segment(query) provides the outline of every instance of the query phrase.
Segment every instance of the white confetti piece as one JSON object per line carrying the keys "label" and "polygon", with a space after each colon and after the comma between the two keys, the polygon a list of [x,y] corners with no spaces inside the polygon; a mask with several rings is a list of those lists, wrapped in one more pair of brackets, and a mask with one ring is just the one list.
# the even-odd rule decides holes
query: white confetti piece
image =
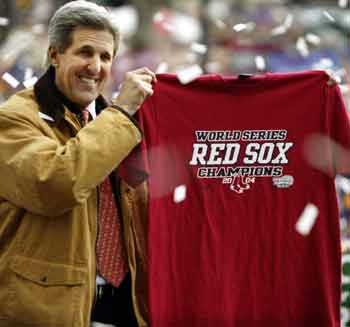
{"label": "white confetti piece", "polygon": [[178,72],[177,75],[178,78],[181,84],[187,84],[194,80],[198,77],[203,74],[203,72],[202,68],[198,65],[193,65]]}
{"label": "white confetti piece", "polygon": [[296,43],[296,48],[301,55],[301,56],[305,57],[309,56],[309,50],[307,44],[304,37],[299,37]]}
{"label": "white confetti piece", "polygon": [[291,28],[292,25],[294,20],[294,16],[293,15],[289,13],[286,17],[284,21],[283,26],[287,29]]}
{"label": "white confetti piece", "polygon": [[237,32],[238,32],[242,31],[246,29],[246,24],[240,23],[241,24],[237,24],[233,26],[233,30]]}
{"label": "white confetti piece", "polygon": [[31,68],[26,68],[25,70],[24,77],[24,81],[31,79],[33,76],[33,69]]}
{"label": "white confetti piece", "polygon": [[156,73],[160,74],[161,73],[165,73],[168,69],[168,65],[169,67],[168,63],[164,62],[160,62],[156,69]]}
{"label": "white confetti piece", "polygon": [[175,188],[173,196],[173,199],[175,203],[179,203],[185,200],[186,198],[186,186],[184,185],[180,185]]}
{"label": "white confetti piece", "polygon": [[204,44],[199,43],[195,42],[193,42],[190,47],[191,51],[193,51],[194,52],[202,55],[206,53],[207,51],[207,46]]}
{"label": "white confetti piece", "polygon": [[344,177],[340,175],[337,175],[336,179],[336,183],[342,191],[349,194],[350,192],[350,181],[349,179]]}
{"label": "white confetti piece", "polygon": [[32,26],[32,32],[35,34],[43,34],[46,30],[46,25],[44,24],[36,24]]}
{"label": "white confetti piece", "polygon": [[222,20],[218,19],[214,21],[214,24],[220,29],[225,29],[227,26]]}
{"label": "white confetti piece", "polygon": [[335,18],[327,11],[323,11],[324,16],[332,22],[335,22]]}
{"label": "white confetti piece", "polygon": [[256,56],[255,59],[256,68],[260,71],[261,71],[265,70],[266,66],[266,62],[264,57],[262,56]]}
{"label": "white confetti piece", "polygon": [[12,88],[16,88],[20,83],[16,78],[9,73],[7,72],[6,72],[2,75],[2,79],[6,81]]}
{"label": "white confetti piece", "polygon": [[281,25],[282,26],[278,26],[273,29],[272,28],[271,35],[275,36],[285,34],[287,32],[287,28],[286,30],[285,26]]}
{"label": "white confetti piece", "polygon": [[250,23],[240,23],[233,26],[233,30],[237,32],[246,31],[251,31],[255,28],[256,24],[252,22],[248,22]]}
{"label": "white confetti piece", "polygon": [[320,37],[318,35],[311,33],[307,33],[305,37],[306,41],[314,45],[319,45],[321,41]]}
{"label": "white confetti piece", "polygon": [[343,95],[347,95],[350,94],[349,91],[348,85],[346,84],[342,84],[340,85],[339,86],[339,87],[341,91],[341,92]]}
{"label": "white confetti piece", "polygon": [[25,87],[26,88],[32,87],[37,81],[39,79],[35,76],[31,77],[31,78],[24,81],[23,84]]}
{"label": "white confetti piece", "polygon": [[158,23],[162,22],[165,18],[165,16],[163,12],[159,12],[155,13],[153,17],[153,21],[154,23]]}
{"label": "white confetti piece", "polygon": [[271,34],[274,36],[281,35],[286,33],[288,29],[290,29],[292,25],[294,20],[294,16],[293,15],[289,13],[284,20],[282,25],[278,26],[273,29],[272,28]]}
{"label": "white confetti piece", "polygon": [[312,203],[308,203],[304,209],[297,222],[295,226],[297,232],[304,236],[307,236],[311,231],[315,223],[318,216],[319,212],[318,208],[313,204]]}
{"label": "white confetti piece", "polygon": [[346,8],[348,4],[348,0],[338,0],[338,6],[341,8]]}
{"label": "white confetti piece", "polygon": [[5,17],[0,17],[0,26],[7,26],[9,23],[9,19]]}

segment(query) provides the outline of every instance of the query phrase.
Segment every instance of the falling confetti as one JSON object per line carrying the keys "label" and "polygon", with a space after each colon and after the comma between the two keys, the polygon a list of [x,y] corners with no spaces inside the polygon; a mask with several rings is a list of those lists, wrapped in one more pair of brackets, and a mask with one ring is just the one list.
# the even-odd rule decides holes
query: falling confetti
{"label": "falling confetti", "polygon": [[0,17],[0,26],[7,26],[9,23],[9,19],[5,17]]}
{"label": "falling confetti", "polygon": [[338,0],[338,6],[342,8],[346,8],[348,4],[348,0]]}
{"label": "falling confetti", "polygon": [[185,200],[186,198],[186,186],[184,185],[180,185],[175,188],[173,196],[173,199],[175,203],[179,203]]}
{"label": "falling confetti", "polygon": [[237,32],[240,32],[245,30],[246,31],[251,31],[255,28],[256,24],[252,22],[248,22],[250,23],[240,23],[233,26],[233,30]]}
{"label": "falling confetti", "polygon": [[198,64],[191,66],[182,70],[177,73],[177,76],[181,84],[187,84],[194,80],[198,77],[203,74],[203,70],[202,69]]}
{"label": "falling confetti", "polygon": [[335,22],[335,18],[327,11],[323,11],[324,16],[332,22]]}
{"label": "falling confetti", "polygon": [[299,37],[296,43],[296,48],[300,54],[304,57],[310,56],[309,55],[309,50],[307,44],[304,37]]}
{"label": "falling confetti", "polygon": [[24,81],[23,84],[25,87],[26,88],[32,87],[37,81],[39,79],[35,76],[33,76],[33,77]]}
{"label": "falling confetti", "polygon": [[24,81],[31,79],[33,76],[33,69],[31,68],[26,68],[25,70],[24,77]]}
{"label": "falling confetti", "polygon": [[292,14],[288,14],[284,20],[283,24],[272,29],[271,34],[274,36],[281,35],[286,33],[288,29],[290,29],[293,23],[294,18]]}
{"label": "falling confetti", "polygon": [[350,194],[350,183],[349,179],[344,177],[340,175],[339,174],[336,178],[336,182],[338,186],[339,186],[342,191],[348,194]]}
{"label": "falling confetti", "polygon": [[32,26],[32,32],[35,34],[42,34],[46,31],[46,27],[45,24],[36,24]]}
{"label": "falling confetti", "polygon": [[291,27],[293,23],[294,19],[293,15],[289,13],[286,17],[284,21],[283,26],[287,29],[291,28]]}
{"label": "falling confetti", "polygon": [[256,56],[255,59],[256,68],[260,71],[264,71],[266,69],[266,65],[265,58],[262,56]]}
{"label": "falling confetti", "polygon": [[315,45],[319,45],[321,41],[320,37],[318,35],[311,33],[307,33],[305,37],[306,41],[310,43],[311,44]]}
{"label": "falling confetti", "polygon": [[193,51],[194,52],[202,55],[206,53],[207,51],[207,46],[204,44],[193,42],[191,45],[191,51]]}
{"label": "falling confetti", "polygon": [[285,27],[286,26],[280,25],[282,26],[278,26],[273,29],[272,28],[271,34],[274,36],[285,34],[287,30]]}
{"label": "falling confetti", "polygon": [[159,12],[155,13],[153,17],[153,21],[154,23],[158,23],[162,22],[165,18],[165,16],[163,12]]}
{"label": "falling confetti", "polygon": [[220,29],[224,29],[228,26],[221,20],[218,19],[214,21],[214,24]]}
{"label": "falling confetti", "polygon": [[161,73],[165,73],[168,69],[168,65],[169,67],[168,63],[164,62],[160,62],[157,68],[156,69],[156,73],[161,74]]}
{"label": "falling confetti", "polygon": [[20,83],[16,78],[9,73],[7,72],[6,72],[2,75],[2,79],[6,81],[12,88],[16,88]]}
{"label": "falling confetti", "polygon": [[298,233],[299,233],[304,236],[307,236],[311,231],[316,221],[319,211],[317,207],[314,204],[310,203],[308,204],[307,204],[299,218],[295,226]]}

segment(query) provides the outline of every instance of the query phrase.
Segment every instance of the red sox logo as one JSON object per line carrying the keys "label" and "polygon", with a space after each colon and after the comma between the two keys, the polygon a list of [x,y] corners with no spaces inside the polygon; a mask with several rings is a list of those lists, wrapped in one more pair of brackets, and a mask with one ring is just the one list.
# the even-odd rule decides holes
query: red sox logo
{"label": "red sox logo", "polygon": [[240,194],[244,192],[245,190],[249,190],[251,187],[251,185],[250,184],[255,182],[255,177],[238,175],[236,176],[234,176],[232,182],[230,186],[230,190]]}
{"label": "red sox logo", "polygon": [[236,130],[232,131],[196,131],[195,133],[197,142],[193,144],[192,157],[189,164],[196,167],[197,178],[204,179],[222,178],[223,184],[230,184],[230,190],[240,194],[251,188],[252,184],[256,182],[256,177],[270,177],[274,178],[274,185],[279,187],[283,181],[283,173],[284,165],[289,164],[287,153],[293,146],[293,142],[286,142],[287,134],[287,130],[245,130],[243,131]]}

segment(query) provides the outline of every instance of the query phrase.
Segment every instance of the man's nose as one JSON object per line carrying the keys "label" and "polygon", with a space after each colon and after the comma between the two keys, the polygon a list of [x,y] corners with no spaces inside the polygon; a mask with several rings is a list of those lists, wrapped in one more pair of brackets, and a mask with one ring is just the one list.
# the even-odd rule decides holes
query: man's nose
{"label": "man's nose", "polygon": [[97,56],[92,56],[94,57],[90,58],[88,67],[91,72],[91,73],[95,74],[100,72],[101,68],[101,61],[99,57]]}

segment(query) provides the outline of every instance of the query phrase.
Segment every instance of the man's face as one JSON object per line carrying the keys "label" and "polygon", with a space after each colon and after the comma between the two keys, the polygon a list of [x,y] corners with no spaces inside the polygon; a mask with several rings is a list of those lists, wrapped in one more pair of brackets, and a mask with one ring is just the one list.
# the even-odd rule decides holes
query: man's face
{"label": "man's face", "polygon": [[114,42],[112,34],[108,31],[101,31],[84,27],[79,27],[74,30],[72,37],[72,43],[63,53],[59,53],[57,49],[51,48],[51,63],[56,66],[56,84],[59,90],[70,100],[76,104],[82,109],[86,108],[90,103],[96,99],[103,89],[110,75],[113,56]]}

